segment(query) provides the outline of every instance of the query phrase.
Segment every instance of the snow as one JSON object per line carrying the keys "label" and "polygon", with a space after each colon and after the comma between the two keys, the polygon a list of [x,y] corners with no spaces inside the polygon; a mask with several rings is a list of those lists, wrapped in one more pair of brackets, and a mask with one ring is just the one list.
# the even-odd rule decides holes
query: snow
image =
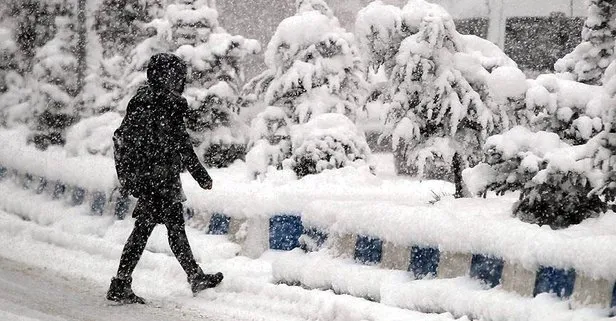
{"label": "snow", "polygon": [[66,143],[64,147],[70,156],[90,155],[100,155],[109,157],[113,157],[113,143],[112,139],[113,133],[120,125],[122,121],[122,116],[115,112],[108,112],[101,115],[84,119],[73,126],[67,131]]}
{"label": "snow", "polygon": [[490,74],[488,81],[488,83],[496,99],[500,100],[502,102],[506,102],[506,98],[515,98],[524,97],[527,90],[527,86],[526,77],[520,69],[506,66],[502,66],[494,69]]}

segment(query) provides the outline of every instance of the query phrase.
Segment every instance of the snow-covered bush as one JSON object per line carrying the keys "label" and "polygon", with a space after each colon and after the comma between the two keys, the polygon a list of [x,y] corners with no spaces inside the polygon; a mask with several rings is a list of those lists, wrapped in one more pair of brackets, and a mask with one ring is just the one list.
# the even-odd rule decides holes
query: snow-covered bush
{"label": "snow-covered bush", "polygon": [[[249,82],[244,88],[244,92],[251,96],[256,105],[279,107],[283,110],[290,125],[306,124],[322,114],[335,113],[347,116],[351,122],[356,121],[359,114],[363,112],[364,104],[368,89],[358,51],[355,45],[353,35],[342,28],[325,2],[321,0],[298,0],[297,5],[297,14],[282,21],[268,45],[265,55],[267,70]],[[296,145],[305,143],[293,135],[302,133],[302,129],[296,129],[291,132],[292,153],[290,157],[297,165],[305,154],[305,150]],[[252,153],[251,159],[259,164],[269,164],[269,154],[262,151]],[[331,159],[327,152],[313,152],[310,157],[324,157]],[[265,144],[251,139],[249,146],[263,148]],[[295,171],[302,175],[313,173],[311,169]],[[324,136],[310,138],[323,140],[323,144],[332,139]],[[316,166],[310,167],[319,171],[328,166]],[[255,160],[256,155],[263,155],[264,160]],[[253,133],[253,138],[261,139],[259,133]],[[314,141],[315,146],[320,144]]]}
{"label": "snow-covered bush", "polygon": [[32,75],[37,80],[35,93],[32,97],[31,103],[34,109],[34,116],[36,120],[32,126],[33,134],[32,138],[37,147],[44,149],[51,144],[62,144],[64,140],[65,129],[73,123],[76,116],[72,107],[74,99],[79,93],[77,72],[78,64],[76,54],[76,35],[72,29],[72,20],[66,16],[57,16],[55,23],[57,32],[54,38],[38,49],[35,57]]}
{"label": "snow-covered bush", "polygon": [[508,191],[520,191],[520,199],[513,208],[513,213],[523,221],[543,225],[549,225],[554,228],[560,228],[579,223],[586,218],[597,215],[606,209],[605,198],[600,197],[602,192],[593,192],[605,185],[606,166],[601,163],[609,160],[605,156],[603,133],[592,138],[586,145],[571,146],[560,139],[557,134],[543,131],[533,133],[528,128],[516,127],[506,133],[488,138],[485,145],[485,162],[463,172],[464,179],[471,192],[484,195],[489,189],[501,195]]}
{"label": "snow-covered bush", "polygon": [[456,31],[452,17],[442,7],[420,0],[412,0],[402,9],[402,23],[411,34],[403,40],[395,58],[395,64],[389,83],[391,90],[391,105],[387,119],[385,135],[391,135],[396,158],[398,172],[432,178],[449,179],[459,177],[459,170],[452,165],[475,165],[480,159],[482,143],[488,134],[508,128],[518,123],[515,109],[523,99],[526,88],[526,80],[513,62],[494,45],[473,36],[462,36]]}
{"label": "snow-covered bush", "polygon": [[589,85],[569,80],[559,79],[556,75],[546,74],[538,76],[536,80],[530,80],[525,100],[526,110],[530,115],[529,127],[537,131],[546,131],[556,133],[564,140],[575,145],[584,143],[604,129],[604,123],[603,119],[607,114],[611,104],[611,99],[608,93],[602,87]]}
{"label": "snow-covered bush", "polygon": [[333,113],[325,113],[317,116],[305,124],[297,125],[293,128],[292,141],[293,150],[291,158],[283,162],[283,166],[293,170],[298,177],[319,173],[327,169],[335,169],[350,166],[367,165],[370,152],[363,133],[344,115]]}
{"label": "snow-covered bush", "polygon": [[251,178],[257,178],[271,169],[276,170],[282,169],[282,162],[291,156],[291,135],[289,126],[290,121],[287,117],[286,113],[281,107],[269,106],[252,120],[250,131],[251,135],[248,147],[249,151],[246,156],[246,161],[249,168]]}
{"label": "snow-covered bush", "polygon": [[566,76],[573,80],[591,84],[596,84],[600,83],[603,73],[610,63],[615,60],[616,15],[615,2],[610,0],[587,0],[588,14],[582,32],[582,42],[572,52],[556,62],[555,71],[566,74]]}
{"label": "snow-covered bush", "polygon": [[86,118],[78,122],[67,130],[65,148],[70,156],[90,155],[100,155],[108,157],[113,157],[113,143],[112,139],[113,133],[120,125],[122,120],[122,116],[115,112],[108,112],[101,115]]}

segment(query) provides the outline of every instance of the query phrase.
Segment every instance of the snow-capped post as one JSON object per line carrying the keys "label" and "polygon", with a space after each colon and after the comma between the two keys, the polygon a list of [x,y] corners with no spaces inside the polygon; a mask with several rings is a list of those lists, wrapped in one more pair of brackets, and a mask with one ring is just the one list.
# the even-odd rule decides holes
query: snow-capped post
{"label": "snow-capped post", "polygon": [[79,94],[78,59],[75,55],[76,49],[76,35],[72,29],[73,23],[70,16],[57,16],[55,22],[57,31],[55,37],[37,50],[32,74],[37,81],[37,88],[31,102],[34,116],[36,120],[32,126],[33,135],[32,140],[38,148],[45,149],[52,144],[63,144],[65,139],[65,131],[74,121],[76,116],[73,107],[74,99]]}
{"label": "snow-capped post", "polygon": [[557,72],[566,74],[573,80],[591,84],[600,84],[603,73],[609,64],[616,58],[615,54],[616,20],[616,10],[614,9],[616,2],[612,0],[587,0],[588,10],[588,15],[583,28],[582,35],[582,42],[569,54],[557,61],[554,67]]}
{"label": "snow-capped post", "polygon": [[[402,23],[409,31],[410,35],[403,40],[395,58],[395,65],[389,81],[391,104],[387,118],[385,136],[391,136],[398,173],[430,178],[454,180],[457,188],[456,196],[462,196],[461,170],[469,165],[474,165],[480,160],[482,143],[488,133],[508,128],[515,120],[507,116],[510,108],[507,98],[520,100],[526,89],[526,83],[522,71],[494,45],[473,36],[462,36],[456,31],[452,17],[440,6],[421,0],[412,0],[402,9]],[[505,74],[521,74],[521,78],[509,76],[493,81],[493,73],[506,66]],[[502,97],[495,95],[494,84],[498,84],[497,89],[506,87]]]}
{"label": "snow-capped post", "polygon": [[[274,106],[278,108],[268,107],[267,112],[260,114],[253,124],[254,131],[249,146],[253,147],[247,154],[253,177],[266,173],[268,168],[280,168],[280,163],[286,168],[294,171],[299,176],[318,173],[325,169],[342,167],[353,164],[360,159],[364,164],[370,154],[366,144],[364,134],[355,127],[354,122],[363,110],[368,88],[353,36],[341,27],[328,5],[322,0],[297,0],[297,14],[282,21],[268,45],[265,58],[268,69],[245,85],[244,91],[251,96],[257,106]],[[288,141],[272,139],[285,131],[290,133],[290,153],[286,152]]]}

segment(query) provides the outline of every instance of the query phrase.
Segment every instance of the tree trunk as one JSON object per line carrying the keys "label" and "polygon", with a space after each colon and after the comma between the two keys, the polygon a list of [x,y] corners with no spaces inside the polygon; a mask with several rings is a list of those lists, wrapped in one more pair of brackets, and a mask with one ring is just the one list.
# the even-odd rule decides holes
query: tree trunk
{"label": "tree trunk", "polygon": [[77,29],[78,37],[77,50],[78,68],[77,72],[78,82],[78,92],[81,93],[83,89],[85,76],[87,65],[87,53],[86,49],[87,41],[86,11],[86,0],[78,0],[77,17]]}
{"label": "tree trunk", "polygon": [[455,192],[454,197],[457,198],[462,198],[465,196],[463,182],[462,178],[463,162],[461,155],[457,151],[454,155],[452,163],[452,168],[454,179],[455,188]]}

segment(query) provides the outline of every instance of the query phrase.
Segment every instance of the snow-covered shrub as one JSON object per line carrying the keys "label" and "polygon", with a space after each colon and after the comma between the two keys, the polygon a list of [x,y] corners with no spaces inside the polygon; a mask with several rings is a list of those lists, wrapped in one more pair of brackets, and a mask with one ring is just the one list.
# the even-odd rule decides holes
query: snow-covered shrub
{"label": "snow-covered shrub", "polygon": [[[353,123],[362,112],[368,89],[358,51],[355,45],[353,35],[342,28],[325,2],[321,0],[297,0],[297,14],[282,21],[268,45],[265,55],[267,70],[252,80],[244,87],[244,91],[258,105],[279,107],[284,111],[289,126],[307,123],[322,114],[335,113],[347,116]],[[295,144],[304,144],[303,140],[296,139],[294,135],[302,133],[301,128],[291,131],[292,154],[289,158],[297,163],[305,154],[304,150]],[[269,154],[261,150],[251,155],[263,155],[264,160],[251,159],[259,164],[269,164]],[[308,170],[296,171],[302,175],[320,171],[327,166],[316,166],[317,160],[314,165]],[[328,152],[313,152],[310,157],[325,157],[329,160]],[[264,144],[251,139],[249,146],[263,148]],[[331,139],[321,135],[324,144]],[[253,133],[253,137],[258,138],[260,134]],[[348,161],[339,164],[347,165]]]}
{"label": "snow-covered shrub", "polygon": [[454,164],[463,166],[476,164],[480,159],[482,143],[488,134],[508,128],[519,121],[511,110],[516,101],[522,101],[526,86],[526,81],[514,63],[494,45],[473,36],[462,36],[456,31],[452,17],[442,7],[420,0],[412,0],[402,9],[402,23],[411,34],[403,40],[395,58],[395,65],[390,78],[391,105],[386,122],[386,135],[391,135],[396,158],[396,166],[399,173],[442,179],[460,177]]}
{"label": "snow-covered shrub", "polygon": [[616,14],[615,3],[611,0],[587,0],[588,14],[582,32],[582,42],[569,54],[557,61],[554,67],[557,72],[564,73],[571,79],[585,83],[594,84],[600,83],[603,74],[608,65],[615,59]]}
{"label": "snow-covered shrub", "polygon": [[67,130],[65,148],[70,156],[90,155],[100,155],[108,157],[113,157],[113,143],[112,139],[113,133],[120,125],[123,117],[117,112],[108,112],[101,115],[86,118],[78,122]]}
{"label": "snow-covered shrub", "polygon": [[546,131],[556,133],[563,139],[571,144],[582,144],[604,129],[604,122],[602,118],[606,115],[611,105],[611,99],[608,93],[602,87],[589,85],[569,80],[559,79],[556,75],[546,74],[538,76],[536,80],[530,80],[525,100],[526,110],[531,116],[529,126],[536,131]]}
{"label": "snow-covered shrub", "polygon": [[484,148],[485,154],[485,162],[463,172],[464,180],[472,193],[483,194],[490,189],[500,195],[508,191],[520,191],[520,200],[514,205],[513,214],[526,222],[560,228],[579,223],[586,218],[597,215],[606,210],[606,203],[595,190],[604,185],[605,171],[600,168],[597,157],[605,152],[600,134],[584,145],[572,146],[564,142],[554,133],[540,131],[535,133],[524,127],[516,127],[504,134],[492,136],[487,140]]}
{"label": "snow-covered shrub", "polygon": [[64,140],[65,129],[73,123],[76,116],[73,107],[74,98],[79,94],[77,71],[78,63],[76,55],[76,35],[72,29],[72,20],[66,16],[57,16],[55,23],[57,32],[54,38],[38,49],[35,57],[32,75],[37,80],[36,89],[31,102],[34,109],[35,123],[31,125],[34,133],[32,138],[37,147],[45,149],[49,144],[62,144]]}
{"label": "snow-covered shrub", "polygon": [[282,162],[291,156],[291,137],[289,125],[290,121],[282,108],[273,106],[269,106],[252,120],[250,131],[251,135],[248,147],[249,151],[246,157],[246,161],[249,168],[251,178],[257,178],[271,169],[276,170],[282,169]]}
{"label": "snow-covered shrub", "polygon": [[320,114],[303,125],[296,125],[293,129],[292,142],[293,148],[292,157],[284,162],[283,166],[293,170],[298,177],[319,173],[327,169],[334,169],[356,165],[367,165],[370,152],[363,133],[344,115],[334,113]]}

